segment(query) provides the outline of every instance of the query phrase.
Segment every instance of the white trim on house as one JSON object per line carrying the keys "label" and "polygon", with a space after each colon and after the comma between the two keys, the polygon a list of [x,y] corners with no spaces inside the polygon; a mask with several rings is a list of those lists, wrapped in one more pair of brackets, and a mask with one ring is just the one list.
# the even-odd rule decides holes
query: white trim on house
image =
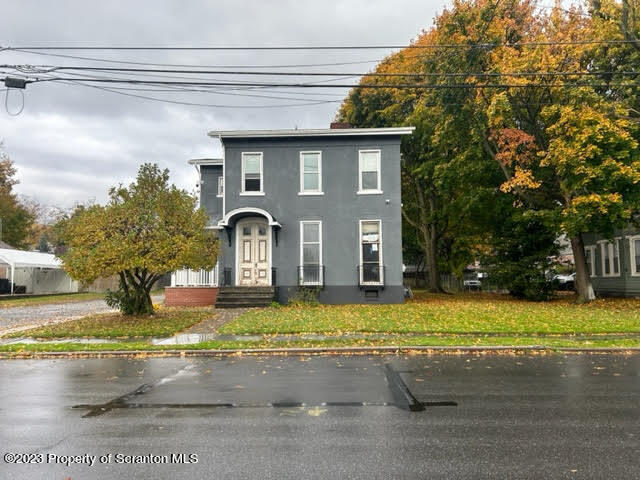
{"label": "white trim on house", "polygon": [[[357,194],[361,195],[364,194],[382,194],[381,185],[381,149],[364,149],[358,151],[358,189]],[[376,161],[377,167],[377,188],[373,189],[363,189],[362,181],[363,167],[363,153],[377,153],[377,157]]]}
{"label": "white trim on house", "polygon": [[218,177],[217,188],[217,195],[215,195],[219,198],[222,198],[224,195],[224,176],[220,176]]}
{"label": "white trim on house", "polygon": [[228,226],[230,219],[234,216],[239,214],[250,213],[254,213],[259,216],[263,216],[267,218],[269,226],[281,227],[280,223],[274,220],[271,214],[265,210],[255,207],[242,207],[230,211],[226,213],[222,220],[218,221],[218,227],[224,227]]}
{"label": "white trim on house", "polygon": [[[300,178],[300,184],[299,195],[322,195],[324,194],[322,186],[322,151],[317,150],[315,151],[300,151],[299,156]],[[316,154],[318,161],[318,190],[306,190],[304,186],[304,155]]]}
{"label": "white trim on house", "polygon": [[[303,221],[300,221],[300,262],[299,264],[302,269],[299,273],[300,276],[299,283],[306,286],[316,286],[323,285],[324,281],[323,262],[323,245],[322,224],[322,220],[307,220]],[[319,244],[318,282],[304,282],[304,247],[305,243],[308,244]],[[319,237],[318,242],[304,242],[304,225],[308,224],[313,224],[318,225],[319,231],[318,233]]]}
{"label": "white trim on house", "polygon": [[209,159],[192,159],[188,160],[188,164],[193,165],[199,166],[202,165],[223,165],[224,161],[223,158],[213,158]]}
{"label": "white trim on house", "polygon": [[385,135],[407,135],[412,133],[416,128],[412,126],[407,127],[377,128],[356,128],[334,129],[291,129],[269,130],[239,130],[217,131],[211,131],[207,134],[212,137],[225,138],[260,138],[285,137],[350,136]]}
{"label": "white trim on house", "polygon": [[[601,240],[597,242],[600,246],[601,266],[601,277],[621,277],[620,244],[621,237],[616,237],[613,242],[606,240]],[[608,255],[609,273],[606,273],[605,248]],[[614,249],[617,249],[617,262],[614,262],[615,257],[614,253]],[[618,271],[616,274],[614,266],[617,266]]]}
{"label": "white trim on house", "polygon": [[181,269],[171,273],[171,287],[218,287],[218,279],[219,265],[217,262],[213,269],[209,270],[199,269],[201,270]]}
{"label": "white trim on house", "polygon": [[635,259],[637,254],[640,254],[640,252],[636,252],[635,242],[640,241],[640,235],[635,235],[627,237],[629,241],[630,263],[630,276],[640,276],[640,271],[636,267]]}
{"label": "white trim on house", "polygon": [[[240,196],[264,196],[264,182],[263,159],[263,152],[242,152],[241,157],[241,183]],[[260,189],[257,191],[246,191],[245,188],[246,185],[245,180],[245,155],[259,155],[259,165],[260,185]]]}
{"label": "white trim on house", "polygon": [[586,258],[586,252],[588,251],[590,255],[591,262],[590,267],[590,272],[588,272],[591,278],[592,277],[596,277],[596,246],[594,245],[584,246],[585,254],[585,260]]}
{"label": "white trim on house", "polygon": [[[381,219],[360,219],[359,221],[358,244],[357,242],[359,253],[359,281],[360,285],[368,285],[375,286],[384,285],[383,250],[382,222]],[[378,222],[378,233],[379,237],[378,241],[379,245],[379,256],[378,263],[380,270],[380,282],[363,282],[363,266],[362,243],[362,226],[365,222],[369,223]]]}
{"label": "white trim on house", "polygon": [[[219,140],[221,144],[222,148],[222,177],[226,179],[226,149],[223,142],[221,137],[219,137]],[[226,213],[226,184],[225,186],[222,198],[222,215],[224,219],[224,217]]]}

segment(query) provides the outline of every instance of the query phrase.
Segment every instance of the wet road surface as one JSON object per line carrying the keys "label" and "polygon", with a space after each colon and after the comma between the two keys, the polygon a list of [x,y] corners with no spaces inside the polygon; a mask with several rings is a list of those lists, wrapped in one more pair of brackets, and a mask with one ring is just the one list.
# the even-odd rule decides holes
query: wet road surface
{"label": "wet road surface", "polygon": [[[24,479],[107,478],[210,478],[214,479],[285,478],[640,478],[640,356],[592,355],[549,355],[545,356],[273,357],[34,360],[8,360],[0,362],[0,453],[30,454],[31,465],[0,462],[0,478]],[[78,464],[67,466],[66,454],[76,456]],[[168,463],[131,464],[136,460]]]}

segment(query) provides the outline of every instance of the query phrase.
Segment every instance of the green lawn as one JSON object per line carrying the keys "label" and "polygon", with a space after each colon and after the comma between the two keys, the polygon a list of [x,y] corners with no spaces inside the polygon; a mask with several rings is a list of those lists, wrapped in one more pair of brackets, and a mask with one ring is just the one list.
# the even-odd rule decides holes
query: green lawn
{"label": "green lawn", "polygon": [[173,308],[164,307],[158,308],[154,316],[124,316],[118,313],[107,313],[90,315],[79,319],[10,334],[6,337],[61,338],[85,338],[89,337],[104,338],[166,337],[171,335],[213,316],[214,312],[211,307],[196,308]]}
{"label": "green lawn", "polygon": [[71,294],[47,295],[40,295],[15,298],[8,297],[0,298],[0,309],[4,308],[50,304],[54,304],[78,302],[91,300],[104,299],[104,293],[69,293]]}
{"label": "green lawn", "polygon": [[542,346],[551,349],[566,347],[579,348],[627,348],[640,347],[640,339],[634,338],[575,340],[565,338],[517,337],[491,337],[479,336],[475,337],[437,336],[397,336],[392,338],[355,340],[351,339],[304,340],[276,341],[267,337],[261,340],[247,341],[213,341],[184,345],[152,345],[147,342],[117,342],[101,344],[62,343],[54,344],[13,344],[0,346],[0,352],[19,354],[27,354],[31,352],[67,352],[116,351],[140,351],[159,352],[168,350],[251,349],[282,348],[327,347],[407,346]]}
{"label": "green lawn", "polygon": [[270,334],[323,333],[333,335],[349,332],[424,333],[501,333],[507,335],[602,333],[628,332],[640,334],[640,299],[601,299],[586,305],[576,305],[571,297],[565,297],[549,302],[537,302],[519,301],[504,295],[478,294],[454,295],[437,295],[418,292],[414,299],[398,305],[334,305],[283,307],[269,308],[249,311],[232,322],[223,326],[219,331],[228,334]]}

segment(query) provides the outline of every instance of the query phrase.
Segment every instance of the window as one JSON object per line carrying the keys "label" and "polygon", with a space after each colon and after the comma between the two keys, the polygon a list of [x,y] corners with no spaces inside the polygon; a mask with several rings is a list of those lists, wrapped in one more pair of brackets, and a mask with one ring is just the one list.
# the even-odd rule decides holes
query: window
{"label": "window", "polygon": [[300,152],[300,194],[322,194],[322,165],[321,152],[317,151],[313,152]]}
{"label": "window", "polygon": [[242,153],[242,187],[241,194],[252,195],[263,195],[263,157],[262,153]]}
{"label": "window", "polygon": [[381,244],[381,221],[377,220],[360,220],[360,285],[383,284],[383,274]]}
{"label": "window", "polygon": [[218,197],[222,197],[224,193],[224,177],[220,176],[219,178],[218,176],[217,191],[217,195]]}
{"label": "window", "polygon": [[382,194],[381,187],[380,171],[381,163],[381,154],[380,150],[361,150],[359,153],[359,194]]}
{"label": "window", "polygon": [[640,234],[635,236],[629,237],[630,249],[631,276],[640,276]]}
{"label": "window", "polygon": [[588,273],[591,277],[596,277],[595,260],[595,254],[596,246],[585,246],[585,257],[587,265],[587,269]]}
{"label": "window", "polygon": [[620,276],[619,238],[615,238],[614,242],[600,241],[602,266],[602,276],[607,277]]}
{"label": "window", "polygon": [[305,285],[323,285],[322,250],[322,225],[321,221],[300,221],[301,229],[301,243],[299,277],[300,284]]}

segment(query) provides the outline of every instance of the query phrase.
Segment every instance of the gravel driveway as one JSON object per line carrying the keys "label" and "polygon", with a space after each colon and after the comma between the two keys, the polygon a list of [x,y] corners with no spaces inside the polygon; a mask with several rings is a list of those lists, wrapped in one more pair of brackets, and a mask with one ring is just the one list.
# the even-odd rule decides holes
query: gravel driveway
{"label": "gravel driveway", "polygon": [[[12,332],[70,320],[95,313],[113,312],[114,310],[107,306],[104,300],[90,300],[90,301],[59,303],[55,304],[13,307],[0,309],[0,335]],[[154,303],[161,303],[164,299],[164,295],[156,295],[151,297]]]}

